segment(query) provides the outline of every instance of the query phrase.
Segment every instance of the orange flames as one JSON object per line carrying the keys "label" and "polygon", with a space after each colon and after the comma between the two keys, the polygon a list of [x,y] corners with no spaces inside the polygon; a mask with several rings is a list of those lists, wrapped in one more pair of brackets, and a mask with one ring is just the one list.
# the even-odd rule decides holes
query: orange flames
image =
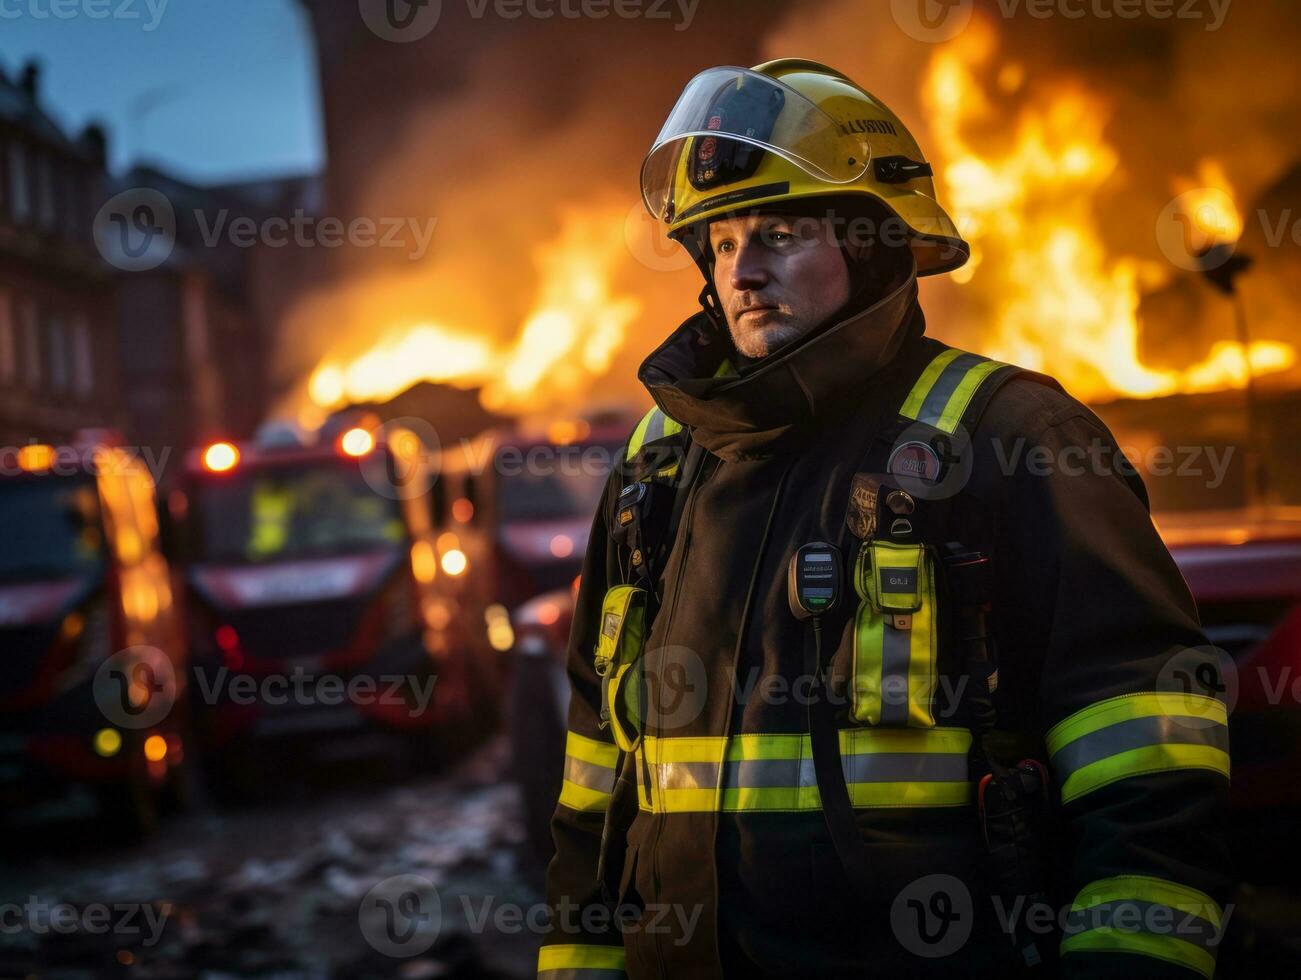
{"label": "orange flames", "polygon": [[571,401],[591,379],[604,375],[626,338],[627,328],[641,311],[641,303],[633,297],[615,295],[611,283],[615,262],[623,250],[621,214],[568,215],[559,236],[538,248],[533,257],[541,274],[540,293],[513,342],[504,344],[466,328],[428,320],[390,329],[370,349],[350,359],[328,355],[310,376],[307,392],[312,405],[302,411],[300,421],[310,425],[325,411],[351,402],[387,400],[419,381],[441,382],[466,387],[483,385],[482,401],[487,408],[499,411],[520,411]]}
{"label": "orange flames", "polygon": [[[944,187],[956,221],[973,246],[972,261],[954,277],[961,283],[979,281],[992,306],[981,352],[1057,375],[1081,398],[1099,400],[1119,395],[1147,397],[1244,385],[1249,374],[1285,370],[1295,364],[1295,351],[1284,343],[1253,341],[1247,354],[1237,342],[1216,343],[1204,361],[1176,371],[1144,365],[1138,355],[1141,291],[1161,285],[1172,273],[1165,264],[1109,255],[1100,233],[1097,200],[1118,166],[1118,156],[1103,136],[1107,107],[1086,90],[1055,85],[1045,100],[1024,94],[1025,71],[1014,62],[1001,67],[987,92],[980,79],[996,51],[997,39],[990,25],[975,19],[966,31],[933,54],[923,88]],[[1180,180],[1174,187],[1188,252],[1238,239],[1244,225],[1221,166],[1209,159],[1201,164],[1195,180]],[[1016,98],[1023,106],[1010,126],[1003,121],[1005,105]]]}
{"label": "orange flames", "polygon": [[[965,290],[962,306],[982,317],[972,346],[983,353],[1053,374],[1084,400],[1155,396],[1244,386],[1249,376],[1288,371],[1297,365],[1296,350],[1283,342],[1256,340],[1246,349],[1231,337],[1212,343],[1201,361],[1176,368],[1146,363],[1140,355],[1141,299],[1181,276],[1197,276],[1190,266],[1116,253],[1107,244],[1108,195],[1132,175],[1121,171],[1119,154],[1105,136],[1109,106],[1097,92],[1058,80],[1040,94],[1030,90],[1027,68],[1017,62],[998,63],[998,35],[977,17],[953,40],[930,49],[921,93],[943,199],[973,247],[971,262],[952,276]],[[387,400],[420,380],[483,388],[484,407],[509,414],[579,406],[612,367],[634,324],[650,332],[666,325],[648,322],[663,289],[641,269],[637,296],[615,289],[615,275],[636,268],[623,236],[625,214],[607,207],[588,207],[564,218],[559,234],[533,252],[540,282],[530,310],[515,331],[484,330],[481,324],[448,321],[431,301],[428,315],[377,325],[370,348],[357,353],[355,334],[326,355],[311,374],[300,420],[309,425],[348,402]],[[1204,159],[1162,191],[1174,197],[1173,222],[1188,256],[1242,236],[1244,221],[1231,183],[1218,160]],[[510,291],[514,281],[484,281],[463,288]],[[382,289],[365,311],[386,309]]]}

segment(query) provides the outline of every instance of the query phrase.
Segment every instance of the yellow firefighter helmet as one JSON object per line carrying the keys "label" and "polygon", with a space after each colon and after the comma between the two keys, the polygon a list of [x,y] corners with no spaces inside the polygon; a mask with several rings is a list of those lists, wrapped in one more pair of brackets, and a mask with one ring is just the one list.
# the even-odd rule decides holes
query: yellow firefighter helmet
{"label": "yellow firefighter helmet", "polygon": [[818,63],[801,59],[779,59],[750,68],[718,67],[701,72],[688,84],[642,164],[642,196],[651,214],[666,224],[669,235],[679,240],[693,227],[723,215],[799,199],[832,196],[865,196],[880,202],[904,224],[920,276],[952,271],[968,260],[969,247],[936,199],[932,173],[911,133],[890,109],[840,72]]}

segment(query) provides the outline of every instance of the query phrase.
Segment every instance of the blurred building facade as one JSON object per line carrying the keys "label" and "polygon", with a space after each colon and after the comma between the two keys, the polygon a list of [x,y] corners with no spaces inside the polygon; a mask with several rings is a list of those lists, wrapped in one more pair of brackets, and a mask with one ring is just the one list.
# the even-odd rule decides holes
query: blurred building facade
{"label": "blurred building facade", "polygon": [[[106,170],[106,134],[93,125],[76,137],[68,136],[41,106],[40,69],[31,63],[12,76],[0,67],[0,447],[70,440],[79,429],[108,427],[121,431],[129,443],[177,452],[213,436],[249,437],[264,417],[268,400],[265,363],[269,345],[265,333],[274,319],[280,273],[262,245],[247,247],[209,233],[214,223],[312,205],[314,177],[215,187],[193,186],[153,168],[140,167],[117,179]],[[96,246],[94,228],[98,210],[116,194],[144,187],[160,192],[171,202],[177,218],[175,240],[165,261],[149,271],[125,271],[107,262]]]}
{"label": "blurred building facade", "polygon": [[93,219],[107,183],[104,134],[92,126],[75,139],[66,135],[39,106],[39,68],[30,64],[13,79],[0,69],[0,444],[11,445],[68,436],[81,427],[123,425],[115,314],[115,276],[96,251],[92,236]]}

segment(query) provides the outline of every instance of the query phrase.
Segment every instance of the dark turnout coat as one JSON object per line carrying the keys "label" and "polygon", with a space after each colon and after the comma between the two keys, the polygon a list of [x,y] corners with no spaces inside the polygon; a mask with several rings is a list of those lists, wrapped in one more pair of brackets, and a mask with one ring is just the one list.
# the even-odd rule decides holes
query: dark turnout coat
{"label": "dark turnout coat", "polygon": [[[845,560],[841,601],[822,618],[836,698],[863,670],[855,557],[863,546],[847,520],[855,475],[882,466],[874,445],[887,430],[905,442],[932,423],[951,428],[986,363],[925,337],[914,278],[879,303],[738,375],[721,365],[725,353],[685,324],[645,361],[640,375],[659,407],[634,432],[632,450],[690,437],[706,450],[684,489],[677,536],[659,574],[660,607],[645,638],[642,737],[626,771],[636,776],[636,816],[606,858],[614,873],[604,895],[597,878],[602,832],[621,755],[601,717],[602,683],[593,663],[608,589],[632,581],[627,549],[614,540],[620,489],[639,474],[614,474],[593,525],[568,655],[572,689],[564,789],[552,824],[557,850],[547,881],[554,916],[539,959],[540,976],[575,978],[835,975],[988,975],[1013,963],[978,824],[969,722],[962,705],[964,663],[945,615],[935,617],[938,643],[928,694],[935,724],[873,724],[845,696],[836,703],[842,761],[856,820],[871,863],[871,880],[850,885],[828,832],[810,762],[804,652],[809,628],[791,615],[787,592],[788,562],[802,543],[835,543]],[[992,624],[1000,660],[995,705],[1011,759],[1044,759],[1051,775],[1050,869],[1042,943],[1050,972],[1070,976],[1209,976],[1226,914],[1225,818],[1228,780],[1226,717],[1214,695],[1214,666],[1190,594],[1150,519],[1145,492],[1096,415],[1046,380],[1017,376],[996,388],[970,434],[945,518],[949,532],[992,558]],[[650,478],[683,479],[678,465]]]}

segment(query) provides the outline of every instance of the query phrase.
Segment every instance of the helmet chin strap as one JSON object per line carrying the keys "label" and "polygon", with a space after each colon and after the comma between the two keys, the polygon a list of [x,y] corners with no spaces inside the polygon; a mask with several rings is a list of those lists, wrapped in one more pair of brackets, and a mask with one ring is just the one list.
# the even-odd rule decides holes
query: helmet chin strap
{"label": "helmet chin strap", "polygon": [[705,315],[708,326],[699,332],[702,346],[721,341],[731,346],[731,338],[722,304],[714,283],[714,256],[708,241],[708,222],[702,221],[694,224],[680,232],[678,239],[696,264],[705,282],[697,298]]}

